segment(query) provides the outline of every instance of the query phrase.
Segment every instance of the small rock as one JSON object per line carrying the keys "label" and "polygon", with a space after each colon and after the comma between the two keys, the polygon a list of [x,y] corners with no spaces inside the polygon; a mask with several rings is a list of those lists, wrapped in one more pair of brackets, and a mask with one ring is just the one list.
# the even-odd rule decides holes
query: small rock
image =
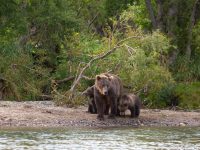
{"label": "small rock", "polygon": [[179,126],[186,126],[186,123],[182,122],[183,123],[179,123]]}
{"label": "small rock", "polygon": [[24,105],[23,108],[28,108],[26,109],[31,108],[34,106],[28,105]]}
{"label": "small rock", "polygon": [[47,110],[44,112],[49,113],[51,114],[53,112],[51,110]]}

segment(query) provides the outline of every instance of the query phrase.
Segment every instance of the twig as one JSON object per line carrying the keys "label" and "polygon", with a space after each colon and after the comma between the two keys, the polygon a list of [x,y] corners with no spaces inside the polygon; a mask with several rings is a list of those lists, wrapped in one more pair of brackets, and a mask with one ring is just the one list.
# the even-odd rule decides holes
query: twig
{"label": "twig", "polygon": [[88,30],[94,21],[95,21],[99,14],[99,11],[90,22],[88,26]]}
{"label": "twig", "polygon": [[130,56],[134,54],[132,53],[135,52],[134,49],[126,44],[124,44],[127,49],[128,53],[129,51]]}
{"label": "twig", "polygon": [[65,78],[61,80],[57,80],[56,83],[59,84],[66,82],[67,82],[74,79],[75,77],[74,76],[70,76],[70,77]]}
{"label": "twig", "polygon": [[143,36],[132,36],[128,37],[118,42],[116,45],[119,45],[125,41],[126,41],[133,38],[143,38]]}
{"label": "twig", "polygon": [[95,80],[95,78],[91,78],[84,75],[82,75],[82,79],[83,78],[87,80]]}

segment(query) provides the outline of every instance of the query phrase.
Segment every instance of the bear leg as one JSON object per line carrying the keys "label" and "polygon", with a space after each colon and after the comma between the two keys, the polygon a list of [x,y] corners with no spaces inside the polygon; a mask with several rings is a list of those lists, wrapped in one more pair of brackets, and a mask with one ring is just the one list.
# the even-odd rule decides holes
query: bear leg
{"label": "bear leg", "polygon": [[140,107],[137,105],[136,105],[130,109],[131,113],[131,117],[133,118],[134,117],[138,117],[140,113]]}
{"label": "bear leg", "polygon": [[108,115],[109,114],[109,110],[110,106],[111,105],[107,104],[105,110],[105,115]]}
{"label": "bear leg", "polygon": [[88,111],[89,113],[93,113],[93,106],[89,104],[88,107]]}
{"label": "bear leg", "polygon": [[104,105],[101,99],[101,102],[100,100],[97,96],[95,99],[97,110],[97,115],[98,113],[97,118],[99,120],[104,120],[104,112],[105,108],[104,110]]}
{"label": "bear leg", "polygon": [[97,114],[97,109],[96,104],[94,98],[92,98],[93,113],[96,114]]}
{"label": "bear leg", "polygon": [[114,119],[117,113],[117,100],[113,98],[112,100],[114,101],[111,101],[111,112],[109,116],[110,119]]}
{"label": "bear leg", "polygon": [[134,112],[135,117],[138,117],[140,113],[140,107],[137,105],[135,105],[135,114]]}

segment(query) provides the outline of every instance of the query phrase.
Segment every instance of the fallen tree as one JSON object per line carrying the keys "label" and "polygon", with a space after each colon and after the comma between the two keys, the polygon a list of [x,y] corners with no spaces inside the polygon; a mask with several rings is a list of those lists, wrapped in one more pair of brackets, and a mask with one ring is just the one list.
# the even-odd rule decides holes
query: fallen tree
{"label": "fallen tree", "polygon": [[98,55],[90,60],[80,71],[80,72],[74,80],[74,81],[69,91],[71,93],[69,97],[70,101],[74,96],[75,90],[76,87],[79,83],[81,79],[85,77],[83,74],[86,69],[90,67],[92,63],[100,59],[103,59],[108,56],[114,52],[118,49],[125,46],[123,43],[128,40],[130,39],[137,38],[141,38],[141,36],[132,36],[128,37],[120,41],[115,45],[117,46],[115,46],[106,52],[102,54]]}

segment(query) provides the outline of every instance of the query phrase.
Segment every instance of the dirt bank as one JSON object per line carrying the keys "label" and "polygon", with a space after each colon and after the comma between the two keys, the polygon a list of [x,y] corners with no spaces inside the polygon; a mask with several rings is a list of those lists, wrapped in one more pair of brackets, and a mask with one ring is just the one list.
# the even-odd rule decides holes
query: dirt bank
{"label": "dirt bank", "polygon": [[128,116],[124,118],[118,117],[115,119],[105,119],[105,121],[98,121],[96,118],[96,114],[91,114],[87,113],[87,107],[83,106],[76,108],[71,108],[61,107],[55,106],[53,102],[49,101],[43,101],[31,102],[33,101],[25,102],[20,102],[0,101],[0,126],[3,127],[63,127],[109,127],[116,126],[116,127],[123,126],[200,126],[200,112],[185,112],[181,111],[161,110],[146,109],[142,109],[140,117],[136,119],[129,118]]}

